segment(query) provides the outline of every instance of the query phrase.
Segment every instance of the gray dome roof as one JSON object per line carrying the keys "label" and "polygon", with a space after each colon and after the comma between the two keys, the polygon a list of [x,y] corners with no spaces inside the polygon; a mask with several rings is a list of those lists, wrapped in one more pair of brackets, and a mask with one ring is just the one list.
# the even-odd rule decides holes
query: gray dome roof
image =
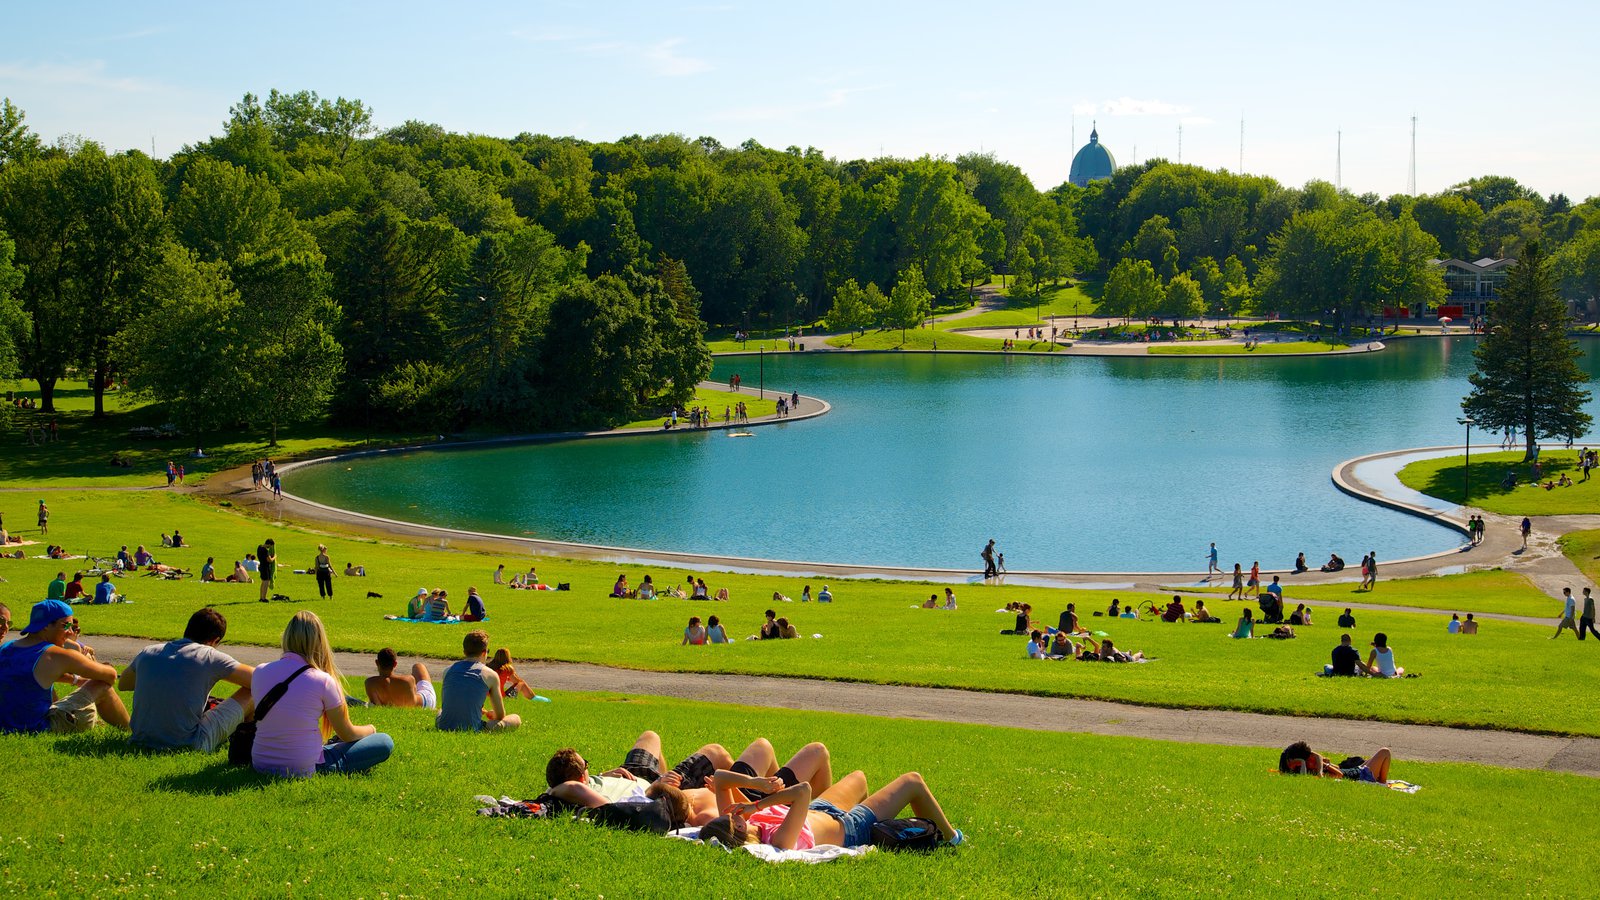
{"label": "gray dome roof", "polygon": [[1071,183],[1081,187],[1087,186],[1091,181],[1107,179],[1111,177],[1116,167],[1115,159],[1107,148],[1099,143],[1097,129],[1091,131],[1089,143],[1079,150],[1073,158],[1069,176]]}

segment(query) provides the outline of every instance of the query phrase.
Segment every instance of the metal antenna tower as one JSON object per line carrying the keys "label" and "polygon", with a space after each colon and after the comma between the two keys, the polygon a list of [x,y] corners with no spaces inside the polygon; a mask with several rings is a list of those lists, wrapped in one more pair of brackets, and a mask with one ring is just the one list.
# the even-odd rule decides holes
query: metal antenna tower
{"label": "metal antenna tower", "polygon": [[1336,131],[1336,190],[1342,190],[1342,130]]}
{"label": "metal antenna tower", "polygon": [[1408,196],[1416,196],[1416,128],[1417,118],[1414,114],[1411,118],[1411,139],[1410,160],[1407,187]]}

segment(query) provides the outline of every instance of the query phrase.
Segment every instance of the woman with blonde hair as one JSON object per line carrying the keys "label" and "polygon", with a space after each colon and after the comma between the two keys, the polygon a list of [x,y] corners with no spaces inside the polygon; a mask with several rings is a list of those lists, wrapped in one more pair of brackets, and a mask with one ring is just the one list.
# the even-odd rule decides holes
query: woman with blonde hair
{"label": "woman with blonde hair", "polygon": [[531,699],[535,696],[532,688],[516,673],[509,650],[505,648],[498,648],[487,666],[499,676],[502,695],[509,698],[524,697]]}
{"label": "woman with blonde hair", "polygon": [[393,751],[393,740],[370,725],[354,725],[350,720],[343,684],[322,622],[313,612],[298,611],[282,634],[282,658],[255,668],[250,686],[256,699],[256,732],[251,764],[259,772],[290,777],[303,777],[327,773],[352,773],[372,768],[387,759]]}

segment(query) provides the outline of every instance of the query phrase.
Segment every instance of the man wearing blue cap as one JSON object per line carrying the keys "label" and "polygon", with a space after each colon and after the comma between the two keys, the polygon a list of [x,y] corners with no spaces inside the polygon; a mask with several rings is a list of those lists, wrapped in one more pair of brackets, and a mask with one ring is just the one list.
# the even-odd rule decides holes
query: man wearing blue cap
{"label": "man wearing blue cap", "polygon": [[[22,637],[0,647],[0,733],[75,733],[89,730],[101,721],[126,730],[130,716],[113,686],[117,676],[115,668],[65,646],[73,636],[73,609],[62,600],[47,600],[34,604],[28,625],[21,630]],[[53,685],[58,681],[78,686],[76,690],[59,701],[54,700]]]}

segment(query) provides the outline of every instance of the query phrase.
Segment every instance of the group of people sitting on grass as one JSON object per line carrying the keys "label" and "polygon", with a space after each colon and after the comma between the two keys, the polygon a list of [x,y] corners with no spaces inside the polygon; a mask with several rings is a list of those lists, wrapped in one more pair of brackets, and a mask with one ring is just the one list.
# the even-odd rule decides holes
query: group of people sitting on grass
{"label": "group of people sitting on grass", "polygon": [[487,620],[488,616],[485,604],[476,587],[469,587],[464,606],[458,614],[451,608],[448,591],[444,589],[429,590],[423,586],[409,601],[404,619],[425,622],[447,623],[454,622],[479,622]]}
{"label": "group of people sitting on grass", "polygon": [[939,609],[953,611],[958,609],[955,594],[952,588],[946,587],[944,591],[944,598],[941,603],[938,594],[931,594],[928,600],[920,606],[925,609]]}
{"label": "group of people sitting on grass", "polygon": [[76,571],[71,581],[67,581],[65,572],[58,572],[55,578],[47,586],[46,599],[67,601],[80,600],[94,604],[107,604],[123,602],[127,599],[118,592],[109,572],[101,573],[98,583],[94,585],[92,596],[83,584],[84,572]]}
{"label": "group of people sitting on grass", "polygon": [[1348,632],[1342,635],[1340,644],[1333,649],[1331,665],[1326,665],[1322,674],[1329,676],[1360,676],[1394,678],[1404,677],[1407,671],[1397,664],[1385,633],[1375,633],[1367,660],[1362,662],[1359,652],[1352,645],[1352,637]]}
{"label": "group of people sitting on grass", "polygon": [[804,850],[826,845],[850,848],[871,844],[873,825],[896,818],[907,807],[936,826],[943,847],[963,844],[965,835],[953,826],[919,773],[907,772],[876,791],[871,791],[864,773],[856,770],[835,781],[829,749],[821,741],[804,745],[781,766],[771,741],[758,737],[735,758],[720,744],[705,744],[670,770],[664,769],[662,742],[656,731],[642,732],[617,768],[593,775],[587,760],[574,748],[559,749],[546,764],[547,801],[589,810],[663,802],[670,811],[671,828],[698,827],[698,839],[731,847],[762,843],[781,850]]}
{"label": "group of people sitting on grass", "polygon": [[[181,639],[143,648],[120,674],[85,644],[71,606],[59,599],[35,603],[20,637],[0,646],[0,733],[83,733],[102,723],[130,731],[133,744],[146,749],[214,752],[249,722],[248,763],[259,772],[290,777],[365,770],[382,762],[393,752],[393,740],[372,726],[352,723],[340,673],[322,622],[310,611],[296,613],[281,635],[282,657],[258,667],[245,666],[218,648],[228,631],[225,616],[206,607],[191,615]],[[379,674],[366,682],[371,704],[437,709],[436,727],[445,731],[498,731],[518,728],[521,717],[505,710],[505,697],[532,694],[503,649],[489,660],[487,633],[475,630],[463,638],[463,658],[446,669],[436,690],[423,665],[413,666],[411,676],[393,674],[397,657],[387,648],[378,655]],[[239,688],[225,701],[211,697],[211,691],[224,680]],[[11,629],[11,612],[0,603],[0,641]],[[52,688],[59,682],[74,688],[57,701]],[[133,693],[131,714],[117,691]]]}
{"label": "group of people sitting on grass", "polygon": [[[626,573],[621,573],[614,583],[609,596],[613,598],[651,600],[661,598],[669,598],[706,601],[729,601],[731,592],[726,588],[720,588],[713,593],[703,578],[687,576],[682,587],[670,585],[660,589],[656,586],[651,575],[645,575],[638,588],[630,588]],[[833,595],[828,585],[824,585],[814,599],[821,603],[833,603]],[[799,598],[800,602],[811,602],[813,598],[810,584],[805,584]],[[794,602],[791,598],[779,591],[773,591],[772,602]]]}
{"label": "group of people sitting on grass", "polygon": [[555,590],[553,587],[540,581],[535,566],[531,565],[527,573],[513,575],[508,581],[505,576],[505,564],[500,564],[493,573],[493,584],[505,586],[515,589],[534,590]]}
{"label": "group of people sitting on grass", "polygon": [[1143,652],[1125,652],[1115,647],[1113,640],[1109,636],[1098,642],[1087,634],[1072,636],[1067,632],[1057,629],[1048,638],[1045,633],[1036,629],[1030,633],[1025,653],[1029,659],[1098,661],[1127,663],[1145,661]]}

